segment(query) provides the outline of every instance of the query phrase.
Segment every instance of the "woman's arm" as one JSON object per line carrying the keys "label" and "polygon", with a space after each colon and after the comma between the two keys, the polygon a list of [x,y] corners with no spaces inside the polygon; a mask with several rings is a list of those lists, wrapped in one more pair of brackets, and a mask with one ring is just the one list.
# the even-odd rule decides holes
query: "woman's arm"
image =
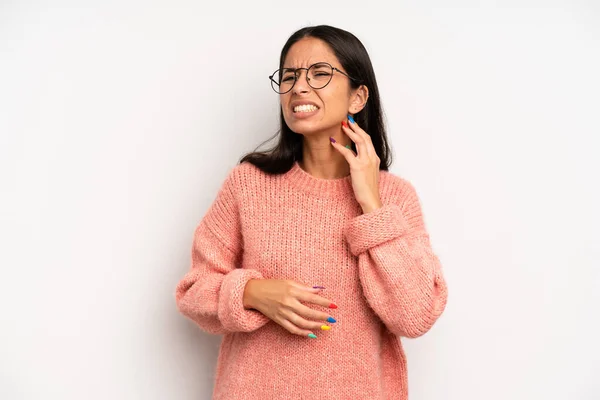
{"label": "woman's arm", "polygon": [[408,181],[404,181],[404,185],[398,204],[385,204],[380,208],[352,219],[345,228],[345,235],[351,251],[358,259],[359,277],[367,302],[391,332],[397,335],[414,338],[422,335],[428,331],[445,309],[447,298],[447,287],[442,274],[440,262],[437,256],[433,253],[423,219],[420,203],[414,188]]}
{"label": "woman's arm", "polygon": [[260,271],[239,268],[242,254],[242,243],[238,204],[235,193],[235,170],[228,175],[215,200],[195,230],[191,254],[191,268],[176,286],[176,303],[180,312],[194,321],[200,328],[209,333],[218,334],[238,331],[247,332],[254,331],[269,322],[268,318],[258,311],[244,308],[243,300],[244,290],[248,279],[263,279]]}

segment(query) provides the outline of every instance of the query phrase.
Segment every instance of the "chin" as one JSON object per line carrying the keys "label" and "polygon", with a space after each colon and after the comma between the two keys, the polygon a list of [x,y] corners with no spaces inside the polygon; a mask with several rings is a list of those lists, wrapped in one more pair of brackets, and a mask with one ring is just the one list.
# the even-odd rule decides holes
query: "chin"
{"label": "chin", "polygon": [[291,126],[289,125],[288,125],[292,131],[298,134],[305,135],[310,135],[315,134],[323,130],[316,127],[306,126],[302,126],[302,124],[295,124]]}
{"label": "chin", "polygon": [[332,126],[323,123],[323,122],[295,121],[292,124],[285,122],[291,130],[296,133],[307,136],[317,134],[326,131],[331,130]]}

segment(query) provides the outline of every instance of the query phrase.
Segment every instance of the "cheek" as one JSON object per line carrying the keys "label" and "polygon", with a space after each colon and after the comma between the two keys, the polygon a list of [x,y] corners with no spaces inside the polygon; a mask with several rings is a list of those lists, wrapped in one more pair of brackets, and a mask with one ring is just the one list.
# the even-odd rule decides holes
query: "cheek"
{"label": "cheek", "polygon": [[289,107],[289,97],[286,93],[286,95],[280,95],[280,106],[284,116],[286,117],[290,114]]}
{"label": "cheek", "polygon": [[346,92],[343,88],[336,88],[336,90],[333,90],[324,95],[322,98],[323,103],[326,110],[327,118],[336,119],[340,119],[340,121],[344,118],[347,113],[349,106],[348,96]]}

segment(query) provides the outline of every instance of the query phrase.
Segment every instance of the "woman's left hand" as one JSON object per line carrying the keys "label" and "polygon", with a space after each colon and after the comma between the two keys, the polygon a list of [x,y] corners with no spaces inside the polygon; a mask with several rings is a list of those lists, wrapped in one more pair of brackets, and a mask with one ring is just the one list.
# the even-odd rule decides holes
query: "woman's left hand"
{"label": "woman's left hand", "polygon": [[369,135],[349,116],[349,122],[342,121],[342,131],[356,144],[357,154],[353,151],[336,142],[331,142],[334,147],[342,154],[349,163],[353,189],[357,201],[363,209],[363,213],[367,213],[379,208],[382,206],[379,193],[379,173],[380,159],[376,153]]}

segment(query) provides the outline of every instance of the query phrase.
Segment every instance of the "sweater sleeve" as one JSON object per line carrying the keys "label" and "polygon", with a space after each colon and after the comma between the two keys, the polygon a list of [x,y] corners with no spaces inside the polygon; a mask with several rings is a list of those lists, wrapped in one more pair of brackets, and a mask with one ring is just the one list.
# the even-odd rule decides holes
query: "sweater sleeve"
{"label": "sweater sleeve", "polygon": [[364,294],[369,305],[393,334],[413,338],[425,334],[433,325],[445,308],[447,299],[447,288],[439,260],[432,250],[428,234],[425,227],[420,204],[414,187],[406,180],[399,203],[385,204],[378,209],[351,219],[344,228],[344,233],[352,254],[358,257],[359,277]]}
{"label": "sweater sleeve", "polygon": [[175,294],[177,307],[181,313],[195,322],[200,328],[209,333],[216,334],[253,331],[265,325],[270,319],[255,309],[244,309],[243,296],[246,283],[251,279],[263,279],[262,274],[257,270],[241,268],[240,263],[242,252],[242,241],[238,202],[236,198],[234,170],[229,174],[218,193],[216,198],[195,230],[191,252],[191,268],[177,285]]}

